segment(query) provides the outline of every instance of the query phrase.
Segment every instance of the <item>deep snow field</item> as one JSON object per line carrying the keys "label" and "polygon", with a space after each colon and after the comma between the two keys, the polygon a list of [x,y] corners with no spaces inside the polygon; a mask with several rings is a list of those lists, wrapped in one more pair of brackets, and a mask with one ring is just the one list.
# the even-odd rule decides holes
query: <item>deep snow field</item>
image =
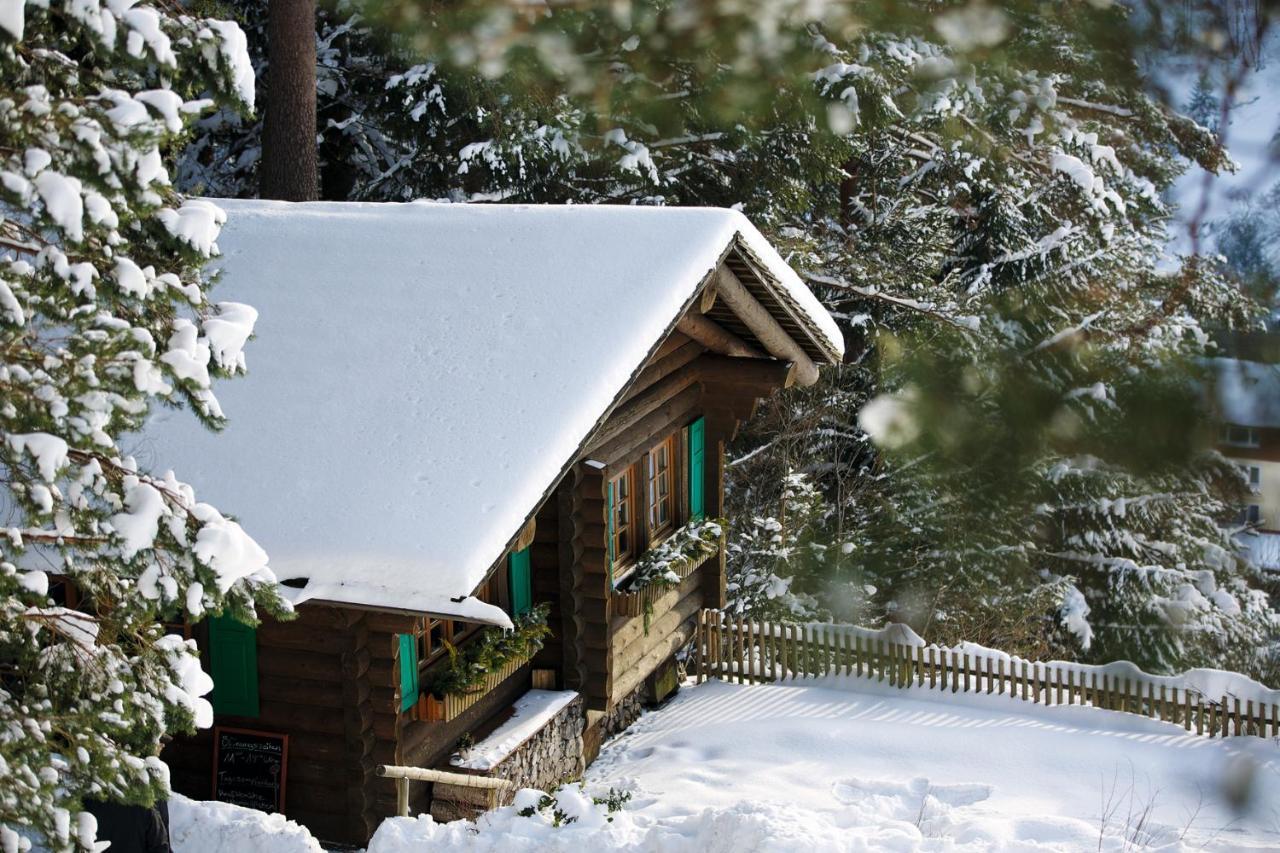
{"label": "deep snow field", "polygon": [[[865,680],[832,678],[801,682],[801,686],[709,684],[683,688],[679,696],[608,744],[584,781],[586,795],[626,789],[633,798],[611,816],[575,786],[562,789],[555,805],[523,818],[518,811],[539,801],[535,792],[522,792],[516,803],[473,822],[437,823],[427,816],[386,820],[370,844],[369,853],[420,851],[728,851],[1103,850],[1161,849],[1280,850],[1280,743],[1252,738],[1216,740],[1188,735],[1177,727],[1128,715],[1082,707],[1037,708],[1006,697],[949,695],[893,688]],[[216,803],[213,811],[187,801],[174,808],[175,850],[193,852],[242,850],[302,851],[319,849],[297,825]],[[574,821],[553,827],[555,809]]]}

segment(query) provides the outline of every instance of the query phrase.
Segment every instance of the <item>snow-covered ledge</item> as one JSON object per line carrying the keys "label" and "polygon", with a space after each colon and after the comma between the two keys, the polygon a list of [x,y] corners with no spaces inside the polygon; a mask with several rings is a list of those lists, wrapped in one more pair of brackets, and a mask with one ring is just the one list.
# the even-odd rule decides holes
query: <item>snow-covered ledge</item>
{"label": "snow-covered ledge", "polygon": [[549,790],[566,781],[579,778],[585,770],[583,739],[585,712],[583,699],[575,691],[551,691],[534,689],[515,702],[515,713],[492,733],[462,755],[455,756],[451,761],[454,769],[511,782],[512,786],[498,803],[476,799],[473,789],[437,782],[433,789],[431,813],[436,820],[443,821],[474,817],[485,809],[508,802],[516,789],[531,788]]}
{"label": "snow-covered ledge", "polygon": [[576,691],[555,691],[532,689],[515,702],[513,715],[487,737],[472,746],[465,756],[455,755],[450,762],[453,766],[469,770],[490,771],[511,756],[516,750],[537,733],[579,695]]}

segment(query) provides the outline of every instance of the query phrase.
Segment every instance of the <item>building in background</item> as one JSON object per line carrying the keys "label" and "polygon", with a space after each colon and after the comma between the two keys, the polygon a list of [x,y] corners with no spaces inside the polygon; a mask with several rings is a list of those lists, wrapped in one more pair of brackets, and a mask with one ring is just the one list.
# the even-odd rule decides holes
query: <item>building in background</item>
{"label": "building in background", "polygon": [[1254,527],[1254,532],[1241,533],[1240,539],[1250,550],[1256,563],[1268,569],[1280,572],[1280,364],[1228,358],[1214,359],[1217,376],[1217,392],[1223,421],[1218,446],[1222,453],[1237,463],[1248,483],[1252,496],[1241,508],[1236,522]]}

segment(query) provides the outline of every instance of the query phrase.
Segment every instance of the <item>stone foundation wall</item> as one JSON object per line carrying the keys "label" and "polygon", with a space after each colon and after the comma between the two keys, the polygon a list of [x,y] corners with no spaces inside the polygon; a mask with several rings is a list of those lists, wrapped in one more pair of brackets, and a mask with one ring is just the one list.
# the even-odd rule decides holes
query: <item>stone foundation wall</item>
{"label": "stone foundation wall", "polygon": [[585,770],[582,746],[582,737],[585,726],[584,699],[579,695],[561,709],[547,724],[486,775],[513,782],[513,792],[522,788],[549,790],[566,781],[580,778]]}
{"label": "stone foundation wall", "polygon": [[639,718],[646,700],[647,690],[647,684],[643,682],[629,694],[617,703],[608,711],[604,715],[600,723],[602,743],[623,731]]}
{"label": "stone foundation wall", "polygon": [[[583,739],[586,717],[583,698],[578,696],[568,703],[537,732],[530,737],[498,765],[481,775],[508,780],[514,787],[496,798],[493,792],[442,783],[433,784],[431,814],[436,820],[443,821],[475,817],[485,810],[509,803],[520,788],[553,789],[563,782],[580,778],[585,770]],[[456,772],[456,768],[443,768]]]}

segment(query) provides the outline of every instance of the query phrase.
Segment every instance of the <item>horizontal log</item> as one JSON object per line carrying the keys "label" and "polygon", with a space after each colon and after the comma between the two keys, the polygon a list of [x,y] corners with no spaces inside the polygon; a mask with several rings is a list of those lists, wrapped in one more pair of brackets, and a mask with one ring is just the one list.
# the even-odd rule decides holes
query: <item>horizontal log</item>
{"label": "horizontal log", "polygon": [[716,284],[718,295],[751,331],[771,355],[793,363],[796,368],[795,380],[798,385],[807,386],[814,384],[818,377],[818,368],[800,346],[746,288],[733,272],[726,266],[722,265],[717,272]]}
{"label": "horizontal log", "polygon": [[304,617],[290,623],[282,623],[271,620],[264,620],[257,630],[255,635],[259,649],[289,649],[334,655],[339,655],[350,646],[350,640],[345,631],[338,631],[329,626],[310,623]]}
{"label": "horizontal log", "polygon": [[340,708],[316,706],[294,702],[261,701],[257,719],[261,727],[268,730],[285,729],[292,733],[308,732],[323,735],[342,735],[344,731],[344,709]]}
{"label": "horizontal log", "polygon": [[702,396],[701,387],[687,386],[678,394],[639,420],[612,434],[604,441],[597,440],[590,450],[590,455],[602,461],[609,462],[625,457],[630,450],[639,447],[647,447],[654,439],[683,425],[682,419],[695,410]]}
{"label": "horizontal log", "polygon": [[344,704],[342,683],[335,681],[321,681],[285,676],[264,675],[260,668],[259,675],[259,694],[261,702],[292,702],[315,707],[342,708]]}
{"label": "horizontal log", "polygon": [[677,329],[707,349],[723,355],[756,358],[763,358],[767,355],[749,344],[740,337],[702,314],[690,312],[678,320]]}
{"label": "horizontal log", "polygon": [[271,648],[262,650],[258,657],[258,667],[260,675],[299,678],[317,681],[332,681],[337,682],[343,679],[341,660],[340,656],[297,650]]}
{"label": "horizontal log", "polygon": [[658,347],[650,359],[655,361],[665,356],[689,342],[688,338],[678,331],[672,331],[668,336]]}
{"label": "horizontal log", "polygon": [[[654,619],[671,610],[677,608],[689,599],[699,599],[702,582],[701,567],[677,585],[669,589],[653,602],[650,618],[651,628]],[[616,648],[624,647],[645,635],[643,616],[620,616],[612,618],[609,628],[612,642]]]}
{"label": "horizontal log", "polygon": [[663,662],[672,656],[693,637],[696,621],[696,615],[684,622],[627,671],[616,671],[610,700],[616,701],[628,695]]}
{"label": "horizontal log", "polygon": [[[703,603],[703,597],[699,590],[694,590],[664,614],[660,615],[656,613],[651,617],[650,628],[647,635],[642,631],[630,642],[624,645],[615,640],[612,650],[614,672],[621,673],[626,672],[639,665],[654,649],[664,646],[669,640],[672,634],[697,614]],[[635,621],[642,622],[644,617],[635,617]]]}
{"label": "horizontal log", "polygon": [[375,771],[378,776],[393,778],[403,778],[426,782],[436,782],[463,787],[481,788],[495,790],[506,790],[513,785],[509,780],[417,767],[379,765]]}
{"label": "horizontal log", "polygon": [[694,364],[701,380],[708,384],[739,391],[747,391],[758,397],[768,396],[780,388],[790,387],[795,381],[796,369],[794,364],[769,358],[734,358],[711,354],[702,355]]}
{"label": "horizontal log", "polygon": [[624,402],[655,383],[698,358],[707,348],[695,341],[689,341],[680,347],[661,358],[655,359],[642,369],[629,386]]}
{"label": "horizontal log", "polygon": [[697,371],[687,365],[670,374],[615,408],[607,417],[604,423],[593,437],[589,455],[596,456],[595,448],[608,444],[636,424],[698,381]]}

